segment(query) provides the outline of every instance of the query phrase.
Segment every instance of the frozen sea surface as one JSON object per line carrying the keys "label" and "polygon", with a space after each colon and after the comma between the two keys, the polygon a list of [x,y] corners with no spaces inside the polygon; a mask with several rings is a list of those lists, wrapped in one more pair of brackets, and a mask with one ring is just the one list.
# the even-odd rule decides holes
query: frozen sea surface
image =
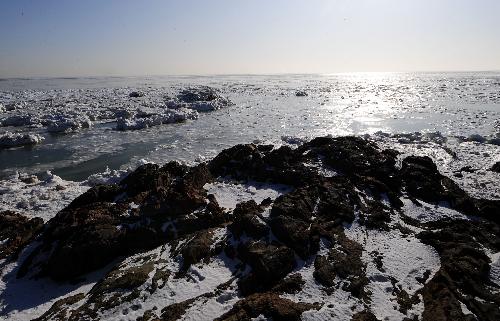
{"label": "frozen sea surface", "polygon": [[[112,169],[126,168],[141,159],[162,163],[171,160],[191,162],[213,156],[222,149],[238,143],[259,142],[280,142],[282,137],[310,137],[329,134],[340,135],[374,133],[378,131],[393,133],[410,132],[440,132],[446,136],[464,136],[479,135],[479,139],[494,139],[500,131],[500,73],[447,73],[441,74],[369,73],[364,74],[308,75],[121,78],[17,79],[3,79],[0,83],[0,120],[4,120],[0,133],[19,132],[39,135],[44,138],[39,144],[0,150],[0,170],[3,177],[14,172],[39,173],[49,170],[62,178],[81,181],[94,173],[104,171],[108,166]],[[198,118],[175,124],[166,124],[133,131],[116,131],[116,117],[128,110],[158,110],[183,89],[198,86],[210,86],[232,101],[235,105],[200,114]],[[66,133],[53,133],[35,121],[40,118],[47,119],[55,115],[67,117],[77,125]],[[128,97],[134,90],[145,95],[137,98]],[[304,91],[308,96],[296,96],[298,91]]]}

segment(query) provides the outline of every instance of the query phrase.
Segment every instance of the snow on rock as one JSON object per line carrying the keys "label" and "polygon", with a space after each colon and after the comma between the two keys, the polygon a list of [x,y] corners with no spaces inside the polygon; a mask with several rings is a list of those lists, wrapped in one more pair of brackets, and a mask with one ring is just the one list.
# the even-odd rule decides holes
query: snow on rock
{"label": "snow on rock", "polygon": [[424,137],[435,137],[434,134],[412,134],[419,139],[401,143],[400,139],[401,134],[397,135],[385,134],[379,132],[369,138],[373,140],[382,148],[389,148],[397,150],[400,154],[398,158],[400,164],[404,158],[411,155],[426,156],[430,157],[436,164],[440,172],[454,181],[462,188],[473,196],[477,197],[493,199],[498,199],[500,195],[500,175],[490,170],[493,165],[500,160],[500,146],[493,144],[484,144],[476,142],[470,142],[448,136],[444,143],[442,139],[432,140],[428,140]]}
{"label": "snow on rock", "polygon": [[15,146],[32,145],[37,144],[43,141],[45,138],[38,134],[32,134],[16,133],[6,132],[0,136],[0,148],[15,147]]}
{"label": "snow on rock", "polygon": [[239,184],[235,182],[227,181],[222,181],[206,184],[204,187],[209,194],[214,194],[220,206],[230,210],[234,209],[238,203],[254,199],[257,204],[270,197],[273,200],[283,194],[290,192],[291,188],[289,186],[278,184],[274,184],[255,182],[250,182],[243,184]]}
{"label": "snow on rock", "polygon": [[[404,235],[399,231],[395,229],[388,231],[368,229],[355,222],[350,226],[345,229],[346,236],[362,245],[363,249],[362,259],[366,266],[366,275],[370,281],[366,288],[371,292],[370,310],[381,320],[401,320],[407,317],[420,317],[424,309],[422,300],[417,304],[413,304],[412,309],[408,311],[406,315],[400,312],[396,296],[394,292],[395,286],[411,296],[424,286],[417,279],[423,278],[426,272],[432,276],[440,268],[440,261],[439,256],[435,249],[422,243],[415,237],[411,235]],[[375,257],[381,258],[382,264],[378,266]],[[394,279],[396,282],[393,286]]]}
{"label": "snow on rock", "polygon": [[452,209],[446,206],[447,204],[439,204],[434,205],[418,200],[420,204],[416,204],[412,201],[403,197],[401,200],[403,204],[403,209],[404,214],[423,223],[441,220],[447,218],[468,220],[467,216]]}
{"label": "snow on rock", "polygon": [[500,287],[500,252],[490,255],[491,265],[490,263],[490,268],[489,277],[492,283],[493,283]]}
{"label": "snow on rock", "polygon": [[[292,273],[298,273],[305,283],[299,292],[292,294],[283,294],[281,297],[297,302],[313,303],[318,302],[322,305],[319,310],[313,310],[307,311],[302,314],[302,320],[318,320],[322,321],[333,320],[350,320],[355,313],[362,310],[363,302],[355,297],[350,293],[346,291],[340,286],[336,287],[330,294],[326,292],[314,277],[315,268],[314,263],[316,255],[306,261],[300,261],[296,270]],[[328,247],[322,239],[317,255],[325,255],[328,251]],[[335,281],[336,284],[340,284],[343,282],[337,277]]]}
{"label": "snow on rock", "polygon": [[[101,279],[113,264],[88,274],[83,280],[79,280],[75,283],[59,283],[47,278],[36,279],[26,278],[16,278],[16,274],[19,268],[17,262],[13,262],[4,266],[0,272],[0,320],[18,321],[31,320],[39,317],[49,309],[56,301],[73,296],[77,296],[89,292],[99,279]],[[21,259],[26,258],[29,254],[31,249],[27,248],[21,255]]]}

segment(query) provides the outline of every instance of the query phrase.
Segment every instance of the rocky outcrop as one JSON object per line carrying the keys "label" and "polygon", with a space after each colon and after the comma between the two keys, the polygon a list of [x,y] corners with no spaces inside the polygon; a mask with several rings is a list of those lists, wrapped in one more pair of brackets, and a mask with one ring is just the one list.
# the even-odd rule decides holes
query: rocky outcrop
{"label": "rocky outcrop", "polygon": [[295,260],[294,253],[289,247],[271,244],[266,244],[260,241],[241,244],[238,249],[239,257],[242,261],[250,265],[252,269],[251,273],[242,280],[239,285],[241,291],[246,294],[262,291],[268,289],[277,283],[295,268]]}
{"label": "rocky outcrop", "polygon": [[[261,316],[275,320],[300,320],[303,313],[338,316],[331,302],[343,298],[351,301],[340,304],[348,308],[342,318],[354,320],[384,320],[377,308],[376,288],[384,284],[383,295],[388,295],[390,313],[397,313],[405,320],[496,320],[500,318],[498,284],[491,280],[492,254],[500,252],[499,202],[471,197],[449,178],[441,174],[429,157],[411,156],[401,159],[401,167],[396,166],[398,154],[392,150],[381,150],[373,142],[355,137],[320,137],[294,148],[248,144],[235,146],[223,151],[208,163],[190,167],[173,162],[163,165],[145,164],[117,184],[95,186],[79,197],[47,223],[39,238],[40,242],[21,264],[18,277],[47,276],[58,281],[72,281],[118,260],[117,264],[87,293],[59,300],[40,320],[96,320],[104,313],[140,311],[139,320],[176,320],[205,306],[224,306],[225,310],[211,317],[220,320],[250,320]],[[239,183],[251,180],[289,185],[291,191],[274,199],[240,201],[232,211],[219,207],[218,195],[209,195],[203,186],[222,177]],[[390,251],[376,236],[389,243],[393,237],[403,241],[393,259],[411,249],[412,244],[418,243],[418,249],[439,257],[441,264],[433,270],[407,272],[411,276],[394,273],[396,264],[383,255]],[[444,204],[462,214],[461,219],[441,217],[431,221],[420,221],[404,214],[408,200],[417,207],[422,201],[438,207]],[[230,275],[217,281],[218,275],[205,275],[206,271],[228,271]],[[208,93],[198,97],[185,96],[184,100],[214,98]],[[168,305],[161,300],[149,305],[151,297],[169,298]],[[173,284],[179,284],[182,299],[176,299]],[[423,315],[417,314],[415,306],[423,304]],[[419,286],[408,289],[405,284],[418,282]],[[425,260],[425,253],[417,252],[418,260]],[[31,240],[30,236],[23,239],[19,248]],[[184,289],[194,285],[190,292]],[[28,224],[21,220],[20,226]]]}
{"label": "rocky outcrop", "polygon": [[432,245],[440,253],[441,263],[441,268],[424,287],[422,292],[425,308],[422,320],[474,320],[473,316],[464,314],[461,304],[465,305],[479,320],[494,320],[500,318],[500,312],[498,308],[500,304],[500,294],[493,290],[489,277],[490,265],[490,259],[483,251],[482,247],[493,248],[496,252],[500,251],[500,237],[498,226],[489,224],[481,223],[476,226],[470,226],[472,222],[448,220],[441,222],[429,224],[433,229],[419,234],[419,238],[425,243]]}
{"label": "rocky outcrop", "polygon": [[[108,264],[117,257],[151,249],[167,241],[203,228],[219,225],[225,221],[224,214],[213,198],[209,198],[202,186],[212,178],[205,166],[190,168],[174,163],[169,163],[162,167],[150,164],[143,165],[123,180],[120,185],[96,186],[79,197],[47,223],[46,229],[42,236],[42,244],[33,251],[20,268],[18,276],[22,277],[30,271],[38,270],[40,275],[47,275],[57,280],[68,280]],[[170,228],[164,226],[166,221],[172,222]]]}
{"label": "rocky outcrop", "polygon": [[259,316],[262,315],[273,320],[280,321],[288,321],[301,320],[301,314],[305,311],[313,309],[318,307],[312,304],[298,303],[285,299],[281,298],[276,294],[272,293],[254,294],[236,303],[231,310],[216,320],[223,321],[250,320]]}

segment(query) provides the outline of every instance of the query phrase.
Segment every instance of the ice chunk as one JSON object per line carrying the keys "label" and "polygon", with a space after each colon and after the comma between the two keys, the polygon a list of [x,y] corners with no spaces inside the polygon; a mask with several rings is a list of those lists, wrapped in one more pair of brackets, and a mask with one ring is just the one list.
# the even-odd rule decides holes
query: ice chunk
{"label": "ice chunk", "polygon": [[92,125],[92,121],[85,115],[67,115],[57,114],[59,115],[50,116],[46,118],[46,122],[48,125],[47,130],[52,133],[68,133],[78,131],[85,128],[90,128]]}
{"label": "ice chunk", "polygon": [[38,144],[44,140],[44,137],[37,134],[33,134],[29,133],[28,134],[7,132],[0,136],[0,148],[4,148],[17,146],[30,145]]}

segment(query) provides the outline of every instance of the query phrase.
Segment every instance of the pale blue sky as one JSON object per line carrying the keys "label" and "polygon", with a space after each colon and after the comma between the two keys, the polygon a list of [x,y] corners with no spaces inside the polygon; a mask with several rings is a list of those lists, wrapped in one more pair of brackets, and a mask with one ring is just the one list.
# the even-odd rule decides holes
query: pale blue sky
{"label": "pale blue sky", "polygon": [[496,0],[230,0],[150,0],[141,1],[119,0],[65,0],[0,0],[0,77],[51,76],[194,74],[285,73],[324,73],[366,71],[393,71],[500,70],[500,1]]}

